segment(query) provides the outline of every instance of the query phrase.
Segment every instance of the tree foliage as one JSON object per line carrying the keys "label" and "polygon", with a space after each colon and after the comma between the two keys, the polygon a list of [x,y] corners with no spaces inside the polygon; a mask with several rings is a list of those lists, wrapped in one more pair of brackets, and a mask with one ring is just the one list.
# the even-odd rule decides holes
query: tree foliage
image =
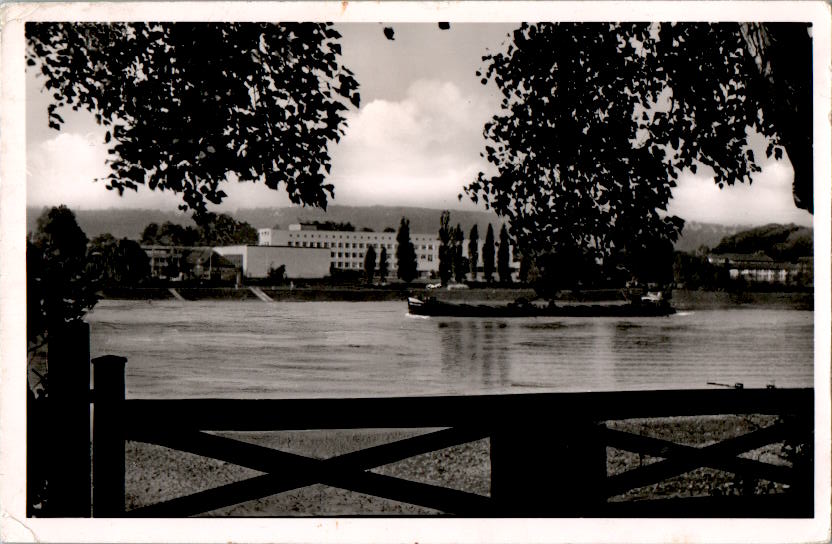
{"label": "tree foliage", "polygon": [[410,283],[417,275],[417,262],[415,249],[410,237],[410,227],[409,222],[406,218],[402,217],[396,238],[397,244],[396,252],[397,262],[397,277],[406,283]]}
{"label": "tree foliage", "polygon": [[94,238],[89,245],[89,262],[95,273],[97,279],[102,285],[136,286],[150,277],[150,262],[146,253],[136,241],[125,238],[120,240],[115,239],[111,234],[107,233]]}
{"label": "tree foliage", "polygon": [[236,245],[249,245],[256,244],[258,240],[257,230],[245,221],[238,221],[226,214],[217,214],[209,212],[196,217],[201,236],[200,243],[209,246]]}
{"label": "tree foliage", "polygon": [[310,223],[318,228],[318,230],[349,232],[354,232],[357,228],[349,222],[323,221],[315,220]]}
{"label": "tree foliage", "polygon": [[370,285],[373,281],[376,270],[376,252],[374,246],[368,245],[365,255],[364,264],[365,281]]}
{"label": "tree foliage", "polygon": [[453,274],[453,258],[454,258],[452,237],[453,233],[450,224],[450,212],[446,210],[441,213],[440,220],[440,227],[438,232],[440,243],[438,249],[438,270],[440,281],[443,286],[448,284]]}
{"label": "tree foliage", "polygon": [[358,85],[351,71],[341,64],[340,34],[328,23],[74,23],[30,22],[26,24],[27,64],[38,69],[53,100],[49,107],[49,126],[59,130],[64,121],[59,112],[63,106],[89,110],[107,130],[104,142],[110,144],[108,188],[122,193],[142,185],[183,195],[180,207],[204,214],[207,202],[218,204],[227,195],[220,187],[225,180],[260,181],[273,190],[282,186],[293,203],[325,207],[334,187],[324,181],[330,169],[329,144],[344,135],[346,109],[359,105]]}
{"label": "tree foliage", "polygon": [[379,257],[378,270],[379,280],[382,284],[386,283],[387,278],[389,274],[389,259],[386,248],[382,246]]}
{"label": "tree foliage", "polygon": [[803,23],[746,23],[741,26],[742,33],[764,81],[765,93],[758,98],[762,101],[764,110],[772,120],[780,143],[787,152],[794,171],[793,190],[794,201],[797,207],[813,213],[813,138],[812,129],[813,103],[812,88],[813,70],[812,38],[807,24]]}
{"label": "tree foliage", "polygon": [[463,282],[468,271],[468,263],[463,253],[464,235],[461,225],[458,223],[453,232],[453,273],[455,281],[459,283]]}
{"label": "tree foliage", "polygon": [[485,127],[485,155],[493,171],[483,172],[465,190],[474,201],[481,201],[509,220],[512,235],[522,253],[534,255],[553,250],[574,254],[589,250],[594,261],[613,267],[635,268],[642,256],[676,240],[684,221],[664,212],[680,171],[708,165],[719,185],[751,180],[751,175],[760,170],[759,161],[747,144],[747,131],[755,130],[770,138],[769,155],[782,155],[772,115],[762,106],[766,88],[738,24],[657,24],[643,23],[597,24],[523,24],[512,35],[504,51],[483,57],[482,84],[493,81],[503,94],[502,110]]}
{"label": "tree foliage", "polygon": [[682,252],[676,252],[674,256],[673,271],[674,281],[678,285],[682,285],[688,289],[717,289],[729,287],[731,283],[728,267],[717,266],[709,262],[705,255],[694,255]]}
{"label": "tree foliage", "polygon": [[479,239],[478,228],[475,223],[471,228],[469,233],[468,250],[468,258],[472,280],[476,281],[477,277],[477,269],[479,257]]}
{"label": "tree foliage", "polygon": [[725,238],[713,249],[713,253],[746,253],[750,254],[759,253],[767,255],[775,260],[796,262],[800,257],[813,257],[813,233],[811,229],[792,224],[786,225],[770,224],[739,232]]}
{"label": "tree foliage", "polygon": [[500,230],[500,239],[497,258],[497,265],[500,281],[504,283],[511,283],[510,252],[510,245],[511,245],[508,232],[505,223]]}
{"label": "tree foliage", "polygon": [[72,211],[64,205],[44,210],[38,220],[32,243],[27,241],[27,336],[30,342],[35,343],[48,332],[49,327],[81,319],[97,302],[95,274],[87,265],[87,237],[78,224]]}
{"label": "tree foliage", "polygon": [[196,217],[197,227],[180,225],[167,221],[160,226],[155,223],[151,223],[146,226],[141,237],[141,243],[145,245],[192,246],[252,245],[258,242],[258,231],[246,221],[238,221],[229,215],[207,212]]}
{"label": "tree foliage", "polygon": [[493,228],[489,222],[482,250],[483,254],[483,274],[485,281],[490,283],[492,281],[495,268],[495,244]]}

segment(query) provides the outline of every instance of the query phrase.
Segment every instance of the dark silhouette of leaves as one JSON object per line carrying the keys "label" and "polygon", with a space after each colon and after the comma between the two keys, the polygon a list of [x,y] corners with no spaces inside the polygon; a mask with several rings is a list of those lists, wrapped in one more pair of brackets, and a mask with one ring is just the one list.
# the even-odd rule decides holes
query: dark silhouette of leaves
{"label": "dark silhouette of leaves", "polygon": [[483,173],[466,187],[467,194],[510,220],[511,235],[525,256],[557,251],[584,255],[591,261],[636,272],[647,254],[665,252],[681,231],[683,220],[666,214],[666,207],[679,172],[702,163],[711,167],[720,186],[750,179],[760,168],[753,155],[747,153],[747,129],[755,129],[776,143],[779,138],[772,115],[763,107],[767,88],[738,24],[560,24],[524,24],[512,33],[504,51],[483,56],[482,82],[493,81],[502,92],[502,111],[484,126],[485,156],[497,174]]}
{"label": "dark silhouette of leaves", "polygon": [[37,227],[32,241],[27,241],[27,336],[30,344],[37,344],[51,328],[82,319],[98,300],[95,273],[88,268],[87,247],[88,239],[78,224],[73,212],[65,205],[43,210],[37,221]]}
{"label": "dark silhouette of leaves", "polygon": [[49,126],[59,129],[63,122],[56,109],[66,106],[91,111],[99,123],[110,128],[106,138],[111,141],[107,187],[120,192],[146,184],[152,189],[169,190],[182,195],[182,209],[192,209],[198,215],[206,212],[206,202],[219,203],[226,196],[219,186],[230,179],[264,182],[271,189],[283,188],[293,203],[324,207],[334,188],[324,182],[330,161],[328,145],[343,136],[346,124],[344,111],[359,104],[358,82],[340,60],[339,34],[330,24],[208,23],[69,23],[31,22],[26,24],[28,65],[38,66],[46,88],[54,93],[49,109]]}
{"label": "dark silhouette of leaves", "polygon": [[[740,26],[748,47],[763,78],[765,91],[759,98],[777,133],[779,145],[786,150],[794,170],[793,193],[796,206],[813,213],[812,117],[813,113],[812,80],[812,38],[807,24],[791,23],[750,23]],[[769,157],[774,152],[778,158],[783,155],[781,148],[771,145],[767,151]]]}

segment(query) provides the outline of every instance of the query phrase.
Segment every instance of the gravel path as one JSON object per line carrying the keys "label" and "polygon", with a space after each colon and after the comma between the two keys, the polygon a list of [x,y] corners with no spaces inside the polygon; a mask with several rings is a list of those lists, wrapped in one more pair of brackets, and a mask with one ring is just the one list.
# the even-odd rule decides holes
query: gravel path
{"label": "gravel path", "polygon": [[[255,476],[260,472],[219,461],[144,443],[128,442],[126,454],[126,505],[128,510]],[[317,484],[256,500],[229,506],[204,514],[208,516],[335,516],[358,515],[436,515],[442,512],[323,485]],[[489,496],[490,476],[489,443],[486,439],[418,456],[374,469],[377,473],[456,489]],[[321,459],[420,434],[426,431],[365,429],[336,431],[302,431],[263,433],[215,433],[236,439],[293,453]],[[763,417],[717,416],[607,422],[609,427],[694,446],[704,446],[728,437],[746,433],[773,420]],[[743,484],[732,474],[710,469],[699,469],[654,485],[632,490],[610,500],[635,500],[651,498],[732,494],[739,493]],[[607,448],[607,473],[614,474],[660,460],[655,458]],[[747,457],[771,463],[788,465],[789,449],[783,444],[774,444],[749,453]],[[755,493],[783,492],[783,486],[769,482],[755,482]]]}

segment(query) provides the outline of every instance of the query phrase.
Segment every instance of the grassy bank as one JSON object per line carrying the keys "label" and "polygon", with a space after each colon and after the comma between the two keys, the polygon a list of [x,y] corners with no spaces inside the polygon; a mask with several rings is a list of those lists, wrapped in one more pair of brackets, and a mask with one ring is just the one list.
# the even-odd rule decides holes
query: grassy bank
{"label": "grassy bank", "polygon": [[[518,287],[479,287],[467,289],[427,289],[421,284],[393,284],[386,286],[329,286],[319,285],[290,287],[286,285],[259,287],[275,301],[388,301],[403,300],[410,296],[431,296],[443,301],[478,303],[507,303],[522,297],[531,300],[535,298],[534,289]],[[673,290],[672,304],[678,310],[700,310],[748,307],[807,310],[813,310],[813,292],[744,292]],[[174,286],[175,290],[186,300],[259,300],[247,287],[208,287]],[[164,287],[143,287],[139,288],[108,288],[101,293],[105,299],[135,300],[162,300],[175,298],[169,289]],[[585,302],[620,299],[620,290],[609,289],[575,293],[563,291],[557,300]]]}
{"label": "grassy bank", "polygon": [[[131,509],[255,476],[260,473],[222,462],[146,444],[129,442],[127,447],[126,468],[127,508]],[[208,516],[333,516],[356,515],[432,515],[441,513],[430,509],[317,484],[260,499],[226,507],[210,512]],[[489,496],[490,492],[490,462],[489,443],[486,439],[422,455],[373,469],[377,473]],[[306,456],[322,459],[419,434],[426,430],[364,429],[359,430],[299,431],[267,433],[217,433],[225,436]],[[731,416],[727,415],[633,420],[607,423],[612,428],[699,447],[752,431],[773,421],[771,416]],[[736,495],[743,492],[757,495],[787,492],[783,485],[765,481],[743,482],[732,474],[712,469],[697,469],[665,481],[632,490],[609,500],[614,501],[630,501],[646,499]],[[607,448],[607,474],[612,475],[653,463],[660,459]],[[790,466],[794,453],[783,443],[762,447],[743,456],[777,465]]]}
{"label": "grassy bank", "polygon": [[762,307],[771,309],[814,310],[814,294],[810,292],[741,292],[673,290],[672,305],[678,310],[700,310],[725,309],[747,307]]}

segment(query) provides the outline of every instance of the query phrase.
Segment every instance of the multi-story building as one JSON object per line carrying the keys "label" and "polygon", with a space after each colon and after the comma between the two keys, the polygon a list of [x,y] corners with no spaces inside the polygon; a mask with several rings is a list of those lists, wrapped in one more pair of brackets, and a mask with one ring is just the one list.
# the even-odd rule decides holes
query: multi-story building
{"label": "multi-story building", "polygon": [[725,253],[727,254],[712,254],[708,256],[708,261],[712,264],[728,268],[730,279],[737,279],[741,278],[751,282],[766,283],[781,283],[785,284],[794,283],[811,285],[813,281],[813,260],[810,256],[802,258],[796,263],[774,261],[771,257],[761,253],[751,254]]}
{"label": "multi-story building", "polygon": [[[378,260],[383,247],[387,252],[390,273],[394,275],[397,268],[396,249],[397,251],[396,232],[318,230],[318,225],[301,223],[289,225],[288,229],[262,228],[258,230],[258,245],[263,246],[280,246],[296,248],[328,249],[330,267],[339,270],[363,270],[366,251],[373,246]],[[440,241],[437,234],[411,233],[410,238],[415,250],[417,261],[417,270],[421,278],[433,277],[438,273]],[[483,240],[479,239],[478,268],[482,272]],[[519,263],[512,257],[510,265],[516,279]],[[463,253],[467,256],[467,241],[464,241]],[[495,241],[495,255],[500,242]]]}
{"label": "multi-story building", "polygon": [[303,279],[323,278],[330,274],[330,264],[327,252],[322,249],[279,246],[256,246],[239,245],[215,247],[214,251],[228,259],[239,263],[243,275],[247,278],[268,278],[273,271],[279,269],[282,265],[286,277],[293,279]]}
{"label": "multi-story building", "polygon": [[[319,230],[315,225],[303,224],[291,224],[287,230],[267,228],[259,228],[259,246],[281,246],[307,248],[320,248],[329,250],[329,261],[332,268],[340,270],[363,270],[365,255],[369,247],[374,247],[378,259],[382,249],[386,249],[391,273],[395,272],[397,265],[396,253],[397,245],[395,232],[354,231],[341,231]],[[417,270],[422,277],[427,277],[438,270],[438,256],[439,238],[435,235],[411,233],[410,239],[414,246],[417,259]]]}

